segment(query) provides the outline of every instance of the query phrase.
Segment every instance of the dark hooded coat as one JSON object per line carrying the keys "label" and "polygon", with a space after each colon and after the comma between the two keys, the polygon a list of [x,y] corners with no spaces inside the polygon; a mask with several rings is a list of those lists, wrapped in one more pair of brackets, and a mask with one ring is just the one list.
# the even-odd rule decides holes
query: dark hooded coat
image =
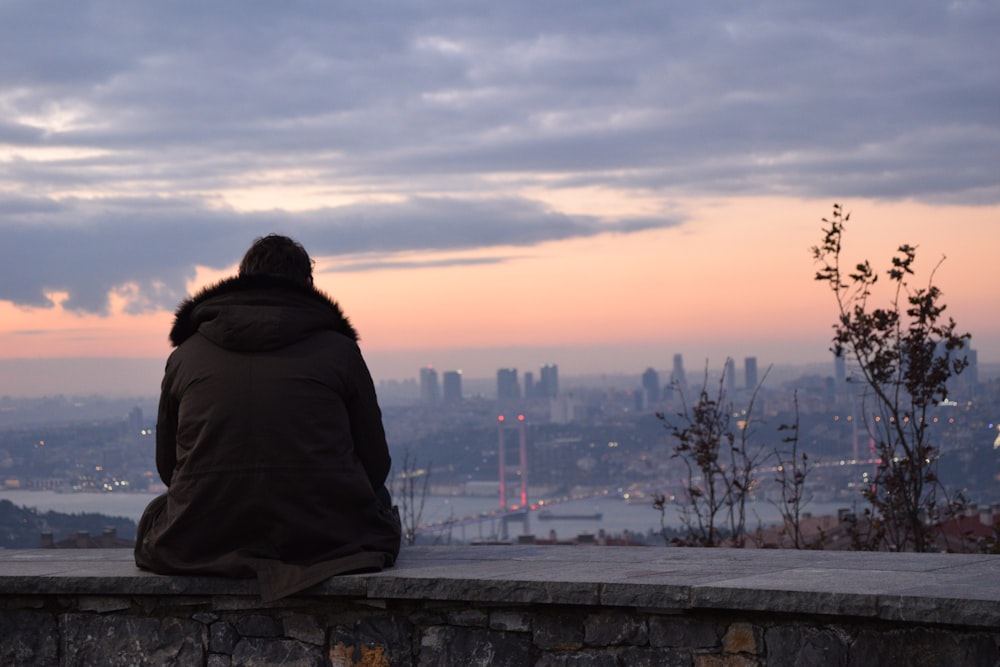
{"label": "dark hooded coat", "polygon": [[335,302],[318,290],[272,276],[243,276],[225,280],[180,304],[169,338],[176,348],[168,359],[161,389],[156,436],[156,466],[168,492],[151,503],[141,518],[134,555],[139,566],[158,573],[209,574],[259,578],[264,599],[277,599],[342,572],[377,570],[392,565],[400,547],[400,526],[384,490],[390,459],[373,383],[358,346],[356,332]]}

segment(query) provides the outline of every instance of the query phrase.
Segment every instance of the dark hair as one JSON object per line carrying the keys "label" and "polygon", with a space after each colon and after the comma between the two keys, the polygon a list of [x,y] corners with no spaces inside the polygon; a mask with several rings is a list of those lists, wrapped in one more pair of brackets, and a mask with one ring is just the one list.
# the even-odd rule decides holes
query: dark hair
{"label": "dark hair", "polygon": [[276,234],[256,238],[240,262],[239,271],[240,276],[259,274],[276,275],[290,279],[305,285],[313,285],[312,268],[314,263],[302,245],[289,237]]}

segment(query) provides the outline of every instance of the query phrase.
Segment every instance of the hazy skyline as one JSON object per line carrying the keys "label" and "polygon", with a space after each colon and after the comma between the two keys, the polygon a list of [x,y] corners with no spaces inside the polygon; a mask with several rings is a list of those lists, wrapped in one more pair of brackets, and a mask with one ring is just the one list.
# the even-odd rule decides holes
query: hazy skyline
{"label": "hazy skyline", "polygon": [[87,0],[73,3],[7,2],[0,4],[0,282],[0,394],[20,395],[25,380],[9,369],[35,367],[35,380],[59,384],[59,367],[30,360],[78,357],[136,359],[161,369],[174,308],[182,298],[229,273],[253,237],[274,231],[297,237],[317,259],[317,284],[339,301],[361,334],[363,350],[377,379],[414,378],[423,364],[484,377],[501,365],[531,370],[552,361],[567,375],[667,367],[673,353],[683,353],[690,368],[756,355],[765,364],[826,361],[835,306],[808,253],[834,200],[853,212],[845,254],[885,267],[899,243],[917,244],[919,281],[946,255],[935,277],[951,313],[985,362],[1000,361],[1000,282],[992,277],[993,244],[1000,236],[1000,76],[996,66],[1000,6],[987,2],[915,2],[893,7],[860,3],[818,6],[789,3],[382,3],[115,3]]}

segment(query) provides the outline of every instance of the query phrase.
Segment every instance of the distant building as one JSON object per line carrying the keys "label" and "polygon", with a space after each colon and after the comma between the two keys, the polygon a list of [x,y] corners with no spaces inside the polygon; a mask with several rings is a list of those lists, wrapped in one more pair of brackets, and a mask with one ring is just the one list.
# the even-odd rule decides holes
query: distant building
{"label": "distant building", "polygon": [[736,376],[735,361],[731,358],[726,358],[725,375],[725,385],[728,390],[735,390],[736,386]]}
{"label": "distant building", "polygon": [[439,400],[441,396],[439,381],[437,372],[431,366],[420,369],[420,393],[421,401],[427,403],[435,402]]}
{"label": "distant building", "polygon": [[559,393],[558,368],[555,364],[546,364],[540,368],[540,378],[538,390],[538,394],[543,397],[555,398]]}
{"label": "distant building", "polygon": [[677,385],[681,388],[686,387],[686,377],[683,362],[683,358],[681,354],[675,354],[673,358],[673,368],[671,376],[671,383]]}
{"label": "distant building", "polygon": [[650,367],[642,374],[642,384],[647,404],[653,404],[658,403],[661,399],[661,392],[658,372]]}
{"label": "distant building", "polygon": [[521,395],[526,398],[531,399],[542,399],[553,398],[557,396],[559,391],[558,378],[558,367],[553,364],[548,364],[540,367],[539,379],[535,382],[535,374],[529,371],[524,373],[523,378]]}
{"label": "distant building", "polygon": [[420,398],[420,387],[417,379],[413,378],[407,378],[402,380],[392,380],[380,379],[378,385],[378,398],[380,405],[385,404],[397,404],[401,402],[409,403]]}
{"label": "distant building", "polygon": [[[949,400],[967,401],[973,399],[979,391],[978,352],[970,347],[950,351],[950,357],[953,363],[964,358],[967,364],[960,374],[952,376],[947,385]],[[947,350],[942,350],[937,353],[941,355],[947,354]]]}
{"label": "distant building", "polygon": [[745,377],[746,387],[748,390],[752,390],[756,388],[758,384],[758,374],[757,361],[756,357],[747,357],[745,360]]}
{"label": "distant building", "polygon": [[979,384],[978,369],[978,354],[976,350],[969,347],[965,353],[968,365],[963,372],[966,377],[968,382],[973,386]]}
{"label": "distant building", "polygon": [[448,402],[457,402],[462,400],[462,372],[460,371],[447,371],[443,373],[443,392],[444,400]]}
{"label": "distant building", "polygon": [[585,406],[580,399],[571,395],[565,394],[554,399],[550,400],[550,422],[554,424],[563,424],[563,425],[582,420],[585,416],[587,411]]}
{"label": "distant building", "polygon": [[835,376],[836,386],[841,389],[847,380],[847,367],[845,354],[843,351],[839,354],[834,354]]}
{"label": "distant building", "polygon": [[513,368],[504,368],[497,371],[497,396],[499,400],[518,399],[521,397],[520,387],[518,381],[517,369]]}
{"label": "distant building", "polygon": [[130,410],[127,416],[127,422],[130,434],[134,436],[140,433],[144,429],[143,412],[140,407],[136,406]]}

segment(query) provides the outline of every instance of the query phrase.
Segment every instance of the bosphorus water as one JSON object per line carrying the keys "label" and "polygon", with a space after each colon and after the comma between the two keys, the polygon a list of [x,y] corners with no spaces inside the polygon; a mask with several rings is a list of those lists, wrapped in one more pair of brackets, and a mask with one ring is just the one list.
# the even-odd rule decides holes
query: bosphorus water
{"label": "bosphorus water", "polygon": [[[619,535],[626,531],[637,535],[660,530],[660,513],[648,502],[629,504],[619,497],[599,496],[565,502],[548,507],[556,517],[550,520],[541,519],[540,509],[529,512],[528,532],[539,537],[549,537],[552,530],[562,540],[582,534],[598,534],[601,530],[610,535]],[[54,511],[64,513],[97,513],[128,518],[137,521],[148,504],[156,495],[152,493],[103,493],[12,490],[1,490],[0,497],[21,506],[32,507],[40,511]],[[427,497],[420,524],[439,524],[493,512],[498,509],[498,499],[491,496],[432,495]],[[464,541],[488,538],[497,535],[500,529],[498,519],[483,519],[482,521],[435,531],[452,539]],[[757,501],[747,505],[747,525],[749,529],[779,523],[781,519],[778,509],[771,502]],[[844,503],[814,503],[806,506],[805,510],[815,515],[835,514]],[[682,526],[678,508],[668,505],[664,519],[666,527],[678,528]],[[510,523],[508,532],[512,538],[523,533],[521,523]],[[567,519],[558,517],[572,514],[581,518]]]}
{"label": "bosphorus water", "polygon": [[152,493],[124,492],[109,493],[93,492],[62,492],[43,490],[5,490],[0,491],[0,500],[5,499],[17,505],[36,509],[43,512],[52,511],[71,514],[76,513],[98,513],[118,517],[124,517],[137,521],[148,504],[156,495]]}

